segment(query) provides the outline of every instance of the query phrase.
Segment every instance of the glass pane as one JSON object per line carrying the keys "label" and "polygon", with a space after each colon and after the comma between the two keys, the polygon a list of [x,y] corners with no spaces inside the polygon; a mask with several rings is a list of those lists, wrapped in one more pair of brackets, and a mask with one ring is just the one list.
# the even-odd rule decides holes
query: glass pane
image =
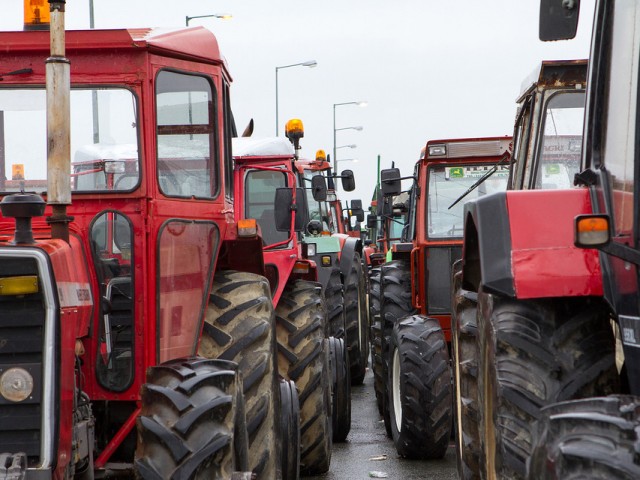
{"label": "glass pane", "polygon": [[540,149],[535,188],[551,189],[572,188],[574,175],[579,172],[580,168],[582,136],[584,113],[585,96],[584,92],[562,92],[554,94],[546,105],[544,132]]}
{"label": "glass pane", "polygon": [[219,237],[218,231],[214,224],[206,223],[190,223],[176,220],[167,223],[160,232],[158,260],[158,315],[159,361],[163,362],[173,359],[194,354],[201,325],[213,268],[213,262]]}
{"label": "glass pane", "polygon": [[[130,190],[137,186],[139,179],[138,135],[135,98],[130,90],[114,89],[72,89],[70,96],[71,128],[70,135],[72,190],[84,192]],[[0,89],[0,137],[4,144],[4,150],[0,149],[0,191],[13,192],[23,190],[38,193],[46,191],[47,166],[46,93],[44,89]]]}
{"label": "glass pane", "polygon": [[309,221],[314,220],[318,220],[322,222],[323,230],[328,231],[335,231],[334,226],[329,214],[327,202],[318,202],[313,197],[311,186],[311,181],[312,177],[321,173],[321,172],[310,170],[304,170],[304,179],[302,183],[307,197],[307,203],[309,207]]}
{"label": "glass pane", "polygon": [[491,193],[505,191],[509,173],[509,165],[503,165],[482,183],[453,207],[449,208],[456,200],[493,167],[489,163],[479,165],[447,166],[429,167],[427,226],[427,233],[430,238],[461,238],[463,234],[463,222],[464,204],[469,201]]}
{"label": "glass pane", "polygon": [[275,192],[277,188],[286,187],[286,174],[279,172],[254,170],[247,173],[246,179],[245,218],[251,218],[256,219],[261,228],[264,245],[270,245],[285,241],[289,238],[289,232],[276,231],[275,224],[274,208]]}
{"label": "glass pane", "polygon": [[99,317],[99,346],[96,365],[97,378],[101,385],[110,390],[123,391],[129,386],[133,378],[134,306],[134,292],[132,274],[132,244],[133,238],[131,226],[126,217],[115,212],[104,212],[97,216],[91,227],[90,238],[93,257],[100,286],[101,297],[107,300],[107,308],[103,310],[104,304],[100,304],[101,311]]}
{"label": "glass pane", "polygon": [[174,72],[163,71],[159,73],[156,85],[158,175],[159,187],[166,196],[193,197],[212,197],[216,190],[213,183],[215,165],[214,144],[213,98],[211,85],[207,79],[199,76],[179,74]]}

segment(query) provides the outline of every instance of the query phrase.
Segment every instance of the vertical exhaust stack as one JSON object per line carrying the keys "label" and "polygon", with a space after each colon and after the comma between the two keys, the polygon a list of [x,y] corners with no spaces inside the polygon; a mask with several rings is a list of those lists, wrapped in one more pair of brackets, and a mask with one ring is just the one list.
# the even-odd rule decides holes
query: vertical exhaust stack
{"label": "vertical exhaust stack", "polygon": [[69,230],[68,225],[72,218],[67,215],[67,205],[71,204],[70,149],[70,65],[69,61],[65,56],[65,21],[64,17],[66,0],[49,0],[50,10],[50,56],[46,61],[47,123],[47,155],[48,161],[47,184],[47,203],[53,207],[52,215],[46,219],[51,226],[52,237],[69,241]]}

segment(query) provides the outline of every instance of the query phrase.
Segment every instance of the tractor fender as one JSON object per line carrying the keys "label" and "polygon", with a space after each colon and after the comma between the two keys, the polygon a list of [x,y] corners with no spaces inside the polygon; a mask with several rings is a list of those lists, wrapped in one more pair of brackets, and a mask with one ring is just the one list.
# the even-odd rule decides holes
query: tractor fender
{"label": "tractor fender", "polygon": [[588,189],[577,188],[561,190],[537,190],[509,191],[486,196],[465,204],[465,234],[463,248],[463,287],[477,292],[480,286],[487,292],[523,299],[558,297],[603,296],[601,267],[598,252],[593,249],[580,249],[574,246],[574,220],[577,215],[593,212]]}
{"label": "tractor fender", "polygon": [[356,253],[361,254],[362,249],[361,240],[354,237],[346,237],[343,242],[340,257],[340,268],[343,279],[343,284],[346,285],[349,283],[349,276],[351,272],[351,266]]}

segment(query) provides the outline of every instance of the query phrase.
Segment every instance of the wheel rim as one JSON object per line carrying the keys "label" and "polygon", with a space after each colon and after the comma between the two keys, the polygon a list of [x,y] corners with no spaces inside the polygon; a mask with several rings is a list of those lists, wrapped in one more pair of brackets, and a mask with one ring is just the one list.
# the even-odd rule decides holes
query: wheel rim
{"label": "wheel rim", "polygon": [[394,419],[397,431],[401,432],[402,416],[402,404],[401,399],[400,376],[400,362],[398,349],[394,348],[392,360],[392,391],[394,415]]}

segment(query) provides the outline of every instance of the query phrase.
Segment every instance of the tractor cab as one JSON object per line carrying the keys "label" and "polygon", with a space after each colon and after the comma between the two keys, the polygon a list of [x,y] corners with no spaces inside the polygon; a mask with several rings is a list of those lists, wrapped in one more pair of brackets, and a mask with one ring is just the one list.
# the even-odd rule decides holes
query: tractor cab
{"label": "tractor cab", "polygon": [[[450,341],[450,274],[453,263],[461,257],[464,220],[464,204],[470,200],[482,198],[496,192],[505,191],[509,174],[510,143],[512,137],[491,137],[487,138],[429,141],[415,167],[412,185],[408,193],[408,221],[402,232],[400,241],[391,245],[392,259],[411,271],[411,306],[423,314],[440,320],[446,339]],[[381,171],[381,187],[386,198],[394,202],[402,196],[400,171],[396,168]]]}

